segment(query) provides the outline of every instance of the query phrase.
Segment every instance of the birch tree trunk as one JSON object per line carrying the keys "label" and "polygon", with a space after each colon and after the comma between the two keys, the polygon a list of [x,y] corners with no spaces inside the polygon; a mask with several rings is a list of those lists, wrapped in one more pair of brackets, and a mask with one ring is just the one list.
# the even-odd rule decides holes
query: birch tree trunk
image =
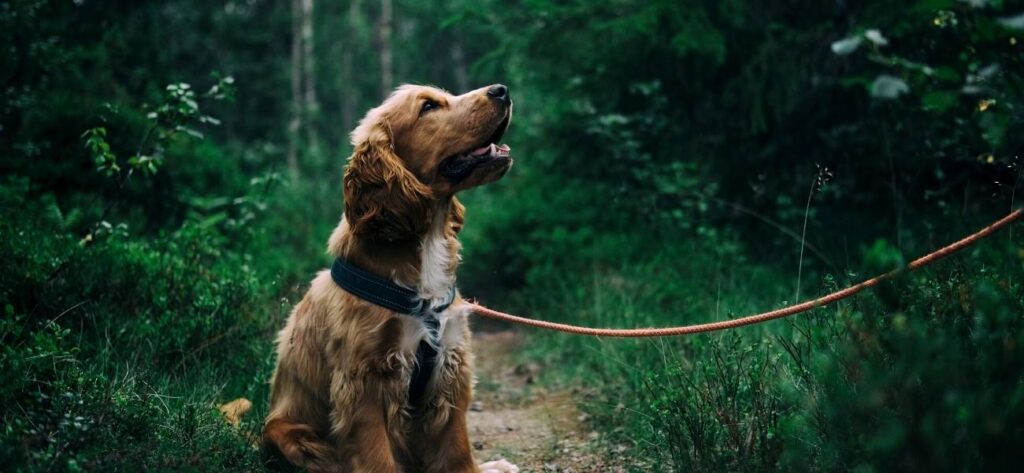
{"label": "birch tree trunk", "polygon": [[293,178],[297,177],[299,172],[298,157],[300,142],[300,131],[302,127],[303,110],[302,83],[302,58],[301,35],[302,11],[301,0],[292,0],[291,10],[292,16],[291,74],[291,93],[292,97],[290,111],[290,117],[288,125],[288,138],[289,142],[287,156],[289,170]]}
{"label": "birch tree trunk", "polygon": [[306,145],[315,151],[319,144],[316,118],[319,111],[319,106],[316,95],[316,77],[314,47],[314,7],[313,0],[301,0],[302,5],[301,26],[302,52],[302,81],[304,85],[303,98],[303,123],[305,127],[307,141]]}
{"label": "birch tree trunk", "polygon": [[391,43],[392,27],[392,0],[381,0],[381,4],[380,19],[378,25],[378,42],[381,72],[381,93],[382,97],[386,97],[390,92],[393,86],[393,72]]}
{"label": "birch tree trunk", "polygon": [[454,65],[454,73],[458,94],[465,93],[469,87],[468,82],[468,75],[466,62],[462,42],[461,36],[456,33],[453,40],[450,50],[451,59]]}

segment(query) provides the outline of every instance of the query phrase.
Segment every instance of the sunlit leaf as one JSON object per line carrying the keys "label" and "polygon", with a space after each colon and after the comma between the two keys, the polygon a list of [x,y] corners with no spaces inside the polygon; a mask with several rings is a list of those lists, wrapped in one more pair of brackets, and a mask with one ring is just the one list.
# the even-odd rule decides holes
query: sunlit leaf
{"label": "sunlit leaf", "polygon": [[1024,12],[1016,15],[1008,17],[1003,17],[996,20],[1003,26],[1011,29],[1020,30],[1024,30]]}
{"label": "sunlit leaf", "polygon": [[832,43],[831,48],[832,52],[838,55],[847,55],[852,53],[857,50],[860,45],[863,41],[863,37],[859,35],[855,35]]}
{"label": "sunlit leaf", "polygon": [[887,99],[894,99],[910,91],[909,86],[902,78],[884,74],[878,76],[871,85],[870,90],[871,95],[876,98]]}
{"label": "sunlit leaf", "polygon": [[875,29],[870,29],[865,32],[864,37],[868,40],[874,44],[878,46],[883,46],[888,45],[889,42],[888,39],[883,36],[879,30]]}

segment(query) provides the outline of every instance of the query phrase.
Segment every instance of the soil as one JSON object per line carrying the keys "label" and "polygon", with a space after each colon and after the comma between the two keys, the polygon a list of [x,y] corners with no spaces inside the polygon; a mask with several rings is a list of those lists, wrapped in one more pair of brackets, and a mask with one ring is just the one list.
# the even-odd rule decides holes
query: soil
{"label": "soil", "polygon": [[468,419],[470,436],[478,461],[482,462],[504,458],[519,467],[521,472],[626,472],[621,461],[607,458],[596,445],[600,434],[586,430],[585,423],[586,416],[577,410],[573,397],[573,390],[553,391],[539,386],[534,382],[541,367],[531,364],[517,364],[515,353],[523,343],[520,335],[511,331],[477,333],[474,337],[475,370],[478,380],[473,403]]}

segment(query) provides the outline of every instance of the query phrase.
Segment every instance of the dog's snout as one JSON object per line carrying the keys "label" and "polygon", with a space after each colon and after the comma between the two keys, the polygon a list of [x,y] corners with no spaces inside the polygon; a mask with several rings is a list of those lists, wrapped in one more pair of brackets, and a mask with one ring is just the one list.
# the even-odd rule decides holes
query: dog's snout
{"label": "dog's snout", "polygon": [[502,84],[496,84],[489,87],[487,91],[487,95],[492,98],[507,104],[510,102],[510,98],[509,91],[508,87]]}

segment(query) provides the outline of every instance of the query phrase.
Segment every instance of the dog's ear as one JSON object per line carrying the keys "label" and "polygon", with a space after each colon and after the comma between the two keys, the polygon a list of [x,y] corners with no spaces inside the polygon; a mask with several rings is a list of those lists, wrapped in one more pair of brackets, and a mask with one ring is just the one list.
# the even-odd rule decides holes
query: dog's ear
{"label": "dog's ear", "polygon": [[425,230],[429,208],[430,190],[407,169],[394,151],[390,135],[384,125],[376,124],[365,130],[357,143],[344,175],[345,215],[353,234],[376,240],[395,241],[417,236]]}

